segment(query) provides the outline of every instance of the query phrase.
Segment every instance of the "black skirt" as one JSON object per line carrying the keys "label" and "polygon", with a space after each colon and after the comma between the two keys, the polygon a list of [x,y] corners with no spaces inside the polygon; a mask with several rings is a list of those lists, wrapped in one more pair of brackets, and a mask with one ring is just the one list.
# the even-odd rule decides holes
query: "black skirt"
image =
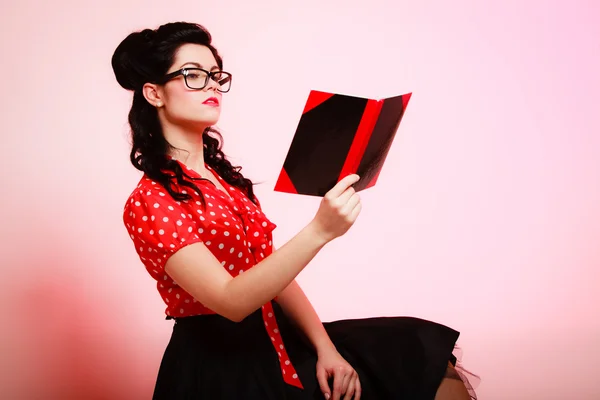
{"label": "black skirt", "polygon": [[[275,314],[286,349],[304,387],[300,389],[283,382],[278,356],[265,329],[260,309],[238,324],[218,315],[208,315],[180,318],[176,318],[171,338],[161,362],[153,398],[159,400],[207,399],[212,400],[297,400],[324,399],[316,378],[316,353],[285,315],[277,303],[273,302]],[[409,317],[378,317],[362,319],[344,320],[324,323],[325,328],[340,354],[358,373],[362,388],[361,400],[414,399],[433,400],[450,362],[454,364],[474,399],[474,394],[453,353],[459,333],[451,328],[426,320]]]}

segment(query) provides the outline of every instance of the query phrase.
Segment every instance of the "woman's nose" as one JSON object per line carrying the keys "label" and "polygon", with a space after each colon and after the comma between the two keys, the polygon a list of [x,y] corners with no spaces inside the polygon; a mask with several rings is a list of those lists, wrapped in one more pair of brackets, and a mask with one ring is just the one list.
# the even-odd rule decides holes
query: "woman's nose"
{"label": "woman's nose", "polygon": [[215,90],[219,88],[221,86],[212,78],[214,77],[210,77],[206,86],[207,91],[209,89]]}

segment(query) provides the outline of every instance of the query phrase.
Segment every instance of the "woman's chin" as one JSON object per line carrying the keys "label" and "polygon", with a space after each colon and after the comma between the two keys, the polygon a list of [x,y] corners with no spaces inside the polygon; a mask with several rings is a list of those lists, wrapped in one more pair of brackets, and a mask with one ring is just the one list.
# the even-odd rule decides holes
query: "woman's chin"
{"label": "woman's chin", "polygon": [[204,129],[211,127],[217,124],[219,119],[218,117],[216,118],[206,118],[188,121],[188,125],[196,130],[200,130],[204,131]]}
{"label": "woman's chin", "polygon": [[220,115],[220,110],[216,110],[213,112],[209,113],[205,113],[202,117],[200,121],[201,123],[209,125],[214,125],[218,122]]}

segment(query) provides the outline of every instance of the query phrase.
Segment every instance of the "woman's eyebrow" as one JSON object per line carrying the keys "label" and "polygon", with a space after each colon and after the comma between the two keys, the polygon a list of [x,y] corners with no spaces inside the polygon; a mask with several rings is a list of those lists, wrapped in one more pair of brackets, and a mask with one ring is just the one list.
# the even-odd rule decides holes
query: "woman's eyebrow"
{"label": "woman's eyebrow", "polygon": [[[204,68],[202,65],[196,62],[187,62],[183,64],[182,64],[180,68],[182,68],[187,65],[192,65],[198,68]],[[209,70],[218,70],[219,68],[218,66],[214,66]]]}

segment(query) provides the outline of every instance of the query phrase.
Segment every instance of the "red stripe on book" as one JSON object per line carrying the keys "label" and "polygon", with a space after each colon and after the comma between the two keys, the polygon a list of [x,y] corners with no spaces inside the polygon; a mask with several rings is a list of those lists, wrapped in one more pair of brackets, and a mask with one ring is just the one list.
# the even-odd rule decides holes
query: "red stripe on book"
{"label": "red stripe on book", "polygon": [[406,94],[402,96],[403,108],[403,110],[406,110],[406,108],[412,95],[412,91],[411,93]]}
{"label": "red stripe on book", "polygon": [[368,100],[362,118],[358,127],[353,141],[347,156],[346,160],[339,176],[338,181],[351,174],[355,174],[366,149],[381,110],[384,101]]}
{"label": "red stripe on book", "polygon": [[280,175],[274,189],[276,191],[296,194],[298,193],[291,180],[284,168],[282,168]]}
{"label": "red stripe on book", "polygon": [[[375,175],[371,180],[365,187],[365,189],[375,186],[376,183],[378,179],[382,169],[379,169]],[[412,94],[412,92],[402,96],[403,110],[403,114],[406,109]]]}
{"label": "red stripe on book", "polygon": [[304,109],[302,114],[304,114],[314,108],[321,104],[325,101],[332,97],[335,94],[311,90]]}

